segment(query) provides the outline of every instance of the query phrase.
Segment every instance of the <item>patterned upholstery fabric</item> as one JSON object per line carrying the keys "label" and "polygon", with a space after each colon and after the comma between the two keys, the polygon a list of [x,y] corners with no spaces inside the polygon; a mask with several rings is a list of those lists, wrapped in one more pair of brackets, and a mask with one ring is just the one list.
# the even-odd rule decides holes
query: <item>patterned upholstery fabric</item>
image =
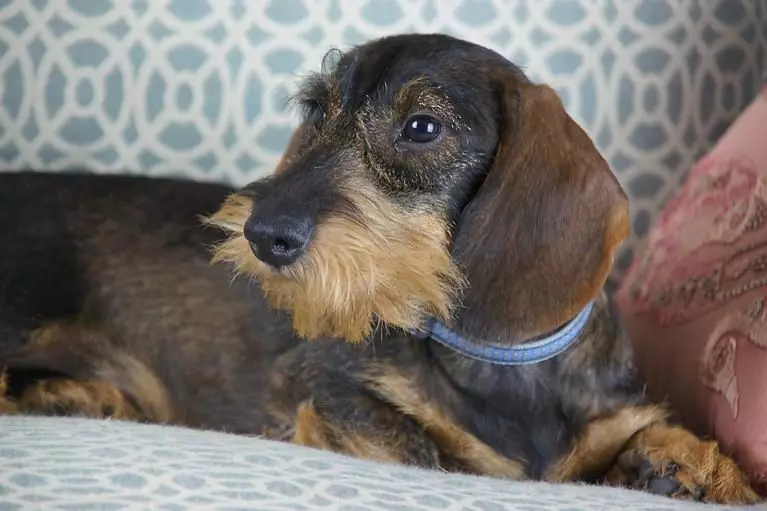
{"label": "patterned upholstery fabric", "polygon": [[719,438],[752,473],[767,495],[767,306],[767,132],[767,84],[762,93],[707,155],[695,167],[681,192],[669,203],[652,229],[646,246],[628,274],[617,296],[619,306],[636,349],[638,363],[644,373],[651,395],[658,399],[668,398],[686,422],[702,433]]}
{"label": "patterned upholstery fabric", "polygon": [[[711,506],[687,503],[620,489],[518,482],[446,474],[373,463],[286,444],[219,433],[117,422],[58,418],[0,418],[0,510],[43,510],[102,511],[133,510],[184,511],[188,510],[227,511],[263,510],[414,511],[449,510],[482,511],[612,511],[618,508],[639,511],[706,511]],[[749,508],[713,507],[725,511],[745,510]]]}
{"label": "patterned upholstery fabric", "polygon": [[[555,85],[570,111],[592,135],[632,196],[635,236],[642,238],[659,206],[698,157],[705,152],[754,95],[767,59],[767,9],[763,1],[743,0],[407,0],[168,0],[164,1],[0,0],[0,167],[58,169],[83,166],[96,170],[182,175],[194,179],[221,180],[242,184],[270,171],[285,146],[295,119],[284,103],[302,73],[317,69],[324,53],[333,46],[343,48],[370,38],[397,32],[446,32],[492,47],[525,67],[533,78]],[[631,242],[618,262],[621,269],[630,262]]]}

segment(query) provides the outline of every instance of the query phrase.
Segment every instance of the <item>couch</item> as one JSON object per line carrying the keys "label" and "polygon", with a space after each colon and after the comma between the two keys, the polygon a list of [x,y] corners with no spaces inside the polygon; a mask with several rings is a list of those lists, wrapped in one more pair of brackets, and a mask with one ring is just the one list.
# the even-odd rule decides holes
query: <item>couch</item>
{"label": "couch", "polygon": [[[303,72],[317,69],[325,51],[381,35],[409,31],[450,33],[492,47],[524,67],[532,78],[554,84],[571,113],[594,139],[631,197],[633,236],[621,252],[611,284],[617,285],[663,204],[679,188],[693,164],[705,154],[757,93],[767,73],[767,5],[757,0],[448,0],[163,0],[0,0],[0,169],[88,169],[95,172],[182,176],[191,179],[242,184],[268,174],[281,154],[296,120],[285,102]],[[514,482],[430,472],[368,462],[254,438],[160,426],[64,418],[0,417],[0,509],[230,509],[456,509],[493,510],[706,509],[702,504],[684,503],[620,489]]]}

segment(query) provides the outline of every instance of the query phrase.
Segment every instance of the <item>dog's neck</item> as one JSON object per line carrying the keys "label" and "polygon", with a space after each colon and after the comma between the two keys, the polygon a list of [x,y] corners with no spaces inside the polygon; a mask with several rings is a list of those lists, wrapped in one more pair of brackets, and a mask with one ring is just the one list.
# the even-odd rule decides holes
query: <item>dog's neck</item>
{"label": "dog's neck", "polygon": [[560,355],[577,343],[590,321],[595,305],[592,300],[579,313],[564,325],[548,333],[528,339],[519,340],[513,344],[500,344],[478,339],[450,328],[443,321],[431,320],[424,329],[413,332],[414,337],[432,340],[466,358],[491,365],[508,366],[530,365],[540,363]]}

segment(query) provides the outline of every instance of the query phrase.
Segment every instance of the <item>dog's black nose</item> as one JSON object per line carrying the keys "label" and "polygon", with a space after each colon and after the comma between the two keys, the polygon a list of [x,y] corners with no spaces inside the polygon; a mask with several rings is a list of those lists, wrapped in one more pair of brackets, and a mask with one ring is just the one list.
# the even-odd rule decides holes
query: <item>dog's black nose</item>
{"label": "dog's black nose", "polygon": [[293,264],[306,250],[313,232],[313,223],[307,218],[296,218],[289,216],[281,215],[276,217],[265,218],[258,216],[251,217],[247,222],[244,229],[245,238],[250,242],[251,249],[257,258],[270,265],[277,268]]}

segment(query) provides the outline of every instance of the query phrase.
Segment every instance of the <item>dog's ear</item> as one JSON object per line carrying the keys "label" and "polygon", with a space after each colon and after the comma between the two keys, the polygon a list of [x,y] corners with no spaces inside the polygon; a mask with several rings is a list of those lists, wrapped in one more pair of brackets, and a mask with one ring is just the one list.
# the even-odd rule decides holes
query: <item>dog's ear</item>
{"label": "dog's ear", "polygon": [[458,328],[492,342],[510,342],[543,334],[566,323],[599,294],[611,269],[616,250],[629,233],[628,201],[619,183],[589,137],[566,112],[556,92],[547,86],[531,84],[509,71],[508,76],[498,77],[499,100],[502,111],[498,143],[492,165],[484,181],[459,218],[453,240],[453,255],[469,281],[457,319]]}

